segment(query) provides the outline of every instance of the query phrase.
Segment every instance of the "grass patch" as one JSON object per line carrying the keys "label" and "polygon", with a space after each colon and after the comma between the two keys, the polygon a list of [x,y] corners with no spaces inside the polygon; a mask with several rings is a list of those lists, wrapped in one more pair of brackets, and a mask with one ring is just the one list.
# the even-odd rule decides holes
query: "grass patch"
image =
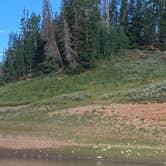
{"label": "grass patch", "polygon": [[[49,102],[49,100],[54,103],[54,100],[60,99],[66,102],[71,100],[77,102],[87,100],[92,103],[97,101],[98,102],[105,100],[110,100],[116,102],[120,100],[121,102],[126,101],[126,98],[132,98],[128,101],[133,101],[132,94],[134,97],[134,95],[141,92],[141,98],[138,94],[134,100],[135,101],[161,101],[159,100],[165,101],[165,89],[166,69],[165,61],[161,61],[164,55],[151,52],[135,50],[133,51],[129,51],[126,56],[120,57],[114,57],[109,61],[99,61],[95,63],[95,67],[93,70],[82,73],[78,75],[71,76],[65,75],[53,75],[44,77],[38,77],[33,79],[29,81],[21,81],[17,83],[12,83],[5,86],[0,87],[0,106],[10,106],[30,104],[38,102],[39,103]],[[149,93],[153,90],[152,95]],[[120,94],[125,94],[119,96],[119,92]],[[142,95],[143,91],[144,95]],[[156,97],[154,97],[156,93]]]}

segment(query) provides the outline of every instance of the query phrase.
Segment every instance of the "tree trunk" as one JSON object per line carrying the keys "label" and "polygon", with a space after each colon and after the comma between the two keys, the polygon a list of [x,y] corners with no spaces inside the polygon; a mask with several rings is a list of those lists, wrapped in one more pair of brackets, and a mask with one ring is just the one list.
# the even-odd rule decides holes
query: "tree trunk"
{"label": "tree trunk", "polygon": [[103,0],[103,21],[104,25],[108,28],[110,24],[110,0]]}
{"label": "tree trunk", "polygon": [[121,13],[121,25],[124,26],[125,26],[127,17],[128,7],[128,0],[122,0]]}

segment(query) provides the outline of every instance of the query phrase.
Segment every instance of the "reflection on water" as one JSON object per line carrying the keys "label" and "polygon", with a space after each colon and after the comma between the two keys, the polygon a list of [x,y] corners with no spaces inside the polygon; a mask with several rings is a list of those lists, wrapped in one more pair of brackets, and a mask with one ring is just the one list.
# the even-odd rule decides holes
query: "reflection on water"
{"label": "reflection on water", "polygon": [[87,160],[89,161],[81,160],[71,160],[55,161],[46,161],[30,160],[23,160],[11,159],[13,160],[9,159],[10,160],[4,159],[0,159],[0,166],[147,166],[149,165],[136,164],[138,165],[124,164],[118,164],[107,162],[104,163],[102,162],[91,161]]}

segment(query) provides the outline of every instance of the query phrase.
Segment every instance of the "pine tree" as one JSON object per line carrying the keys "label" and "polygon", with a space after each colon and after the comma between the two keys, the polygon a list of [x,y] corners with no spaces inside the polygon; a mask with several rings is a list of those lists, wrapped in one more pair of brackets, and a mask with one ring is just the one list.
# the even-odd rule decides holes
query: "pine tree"
{"label": "pine tree", "polygon": [[[44,57],[44,53],[42,53],[39,49],[39,47],[40,43],[44,43],[43,42],[40,36],[41,32],[41,26],[40,28],[41,19],[39,15],[38,16],[34,13],[32,13],[30,17],[27,20],[27,31],[25,41],[27,41],[27,44],[25,46],[25,50],[27,49],[28,53],[26,54],[28,59],[29,69],[29,73],[32,74],[32,69],[36,67],[38,63],[42,62]],[[44,48],[44,45],[43,46]]]}
{"label": "pine tree", "polygon": [[16,79],[15,70],[14,65],[14,61],[13,50],[10,50],[6,51],[6,58],[5,69],[6,77],[6,81],[15,81]]}
{"label": "pine tree", "polygon": [[132,20],[132,32],[130,37],[134,39],[132,40],[131,38],[131,44],[132,42],[138,45],[142,45],[143,38],[142,33],[143,35],[143,17],[142,12],[143,14],[142,0],[137,0],[135,6],[135,8]]}
{"label": "pine tree", "polygon": [[20,37],[18,37],[16,46],[15,55],[15,69],[17,77],[17,79],[22,78],[20,77],[24,77],[25,73],[25,66],[26,68],[24,61],[24,47],[23,43],[24,44]]}
{"label": "pine tree", "polygon": [[70,30],[67,19],[65,11],[66,2],[64,0],[63,4],[61,16],[62,16],[62,36],[61,36],[63,40],[64,52],[64,54],[70,67],[74,70],[76,70],[77,69],[79,65],[76,60],[76,55],[77,57],[75,50],[74,51],[72,41],[71,37],[72,38]]}
{"label": "pine tree", "polygon": [[149,46],[153,46],[154,32],[154,24],[153,9],[153,1],[149,0],[149,1],[144,2],[144,40],[143,38],[144,42],[144,45]]}
{"label": "pine tree", "polygon": [[98,4],[95,0],[90,1],[84,0],[80,5],[81,10],[80,13],[81,13],[79,17],[79,48],[77,48],[81,51],[79,51],[79,55],[86,59],[91,57],[87,57],[93,55],[96,51],[96,41],[97,27],[99,23],[100,18]]}
{"label": "pine tree", "polygon": [[158,44],[159,48],[162,48],[160,49],[165,50],[166,48],[166,1],[158,0]]}
{"label": "pine tree", "polygon": [[66,0],[65,10],[66,14],[66,18],[68,21],[69,28],[71,29],[71,34],[73,38],[74,44],[74,49],[79,58],[80,61],[84,61],[88,60],[89,56],[93,55],[97,48],[96,47],[96,38],[98,22],[100,21],[100,13],[99,9],[98,2],[97,0],[90,0],[92,1],[84,0]]}
{"label": "pine tree", "polygon": [[10,33],[9,35],[8,50],[7,49],[5,53],[6,55],[6,67],[5,65],[7,76],[7,80],[15,81],[16,79],[15,63],[16,61],[15,57],[15,53],[17,41],[17,34],[15,33]]}

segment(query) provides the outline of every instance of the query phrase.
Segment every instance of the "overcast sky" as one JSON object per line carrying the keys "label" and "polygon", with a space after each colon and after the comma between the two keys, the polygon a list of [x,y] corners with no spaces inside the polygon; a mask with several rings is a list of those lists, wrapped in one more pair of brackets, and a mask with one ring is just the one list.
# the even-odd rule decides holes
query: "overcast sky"
{"label": "overcast sky", "polygon": [[[24,8],[28,9],[30,12],[34,11],[38,14],[40,14],[42,10],[42,1],[44,0],[4,0],[1,2],[0,9],[0,62],[2,59],[2,52],[7,48],[8,42],[8,34],[11,32],[15,32],[19,31],[20,21],[23,11]],[[50,0],[51,5],[53,10],[58,12],[60,8],[61,0]]]}

